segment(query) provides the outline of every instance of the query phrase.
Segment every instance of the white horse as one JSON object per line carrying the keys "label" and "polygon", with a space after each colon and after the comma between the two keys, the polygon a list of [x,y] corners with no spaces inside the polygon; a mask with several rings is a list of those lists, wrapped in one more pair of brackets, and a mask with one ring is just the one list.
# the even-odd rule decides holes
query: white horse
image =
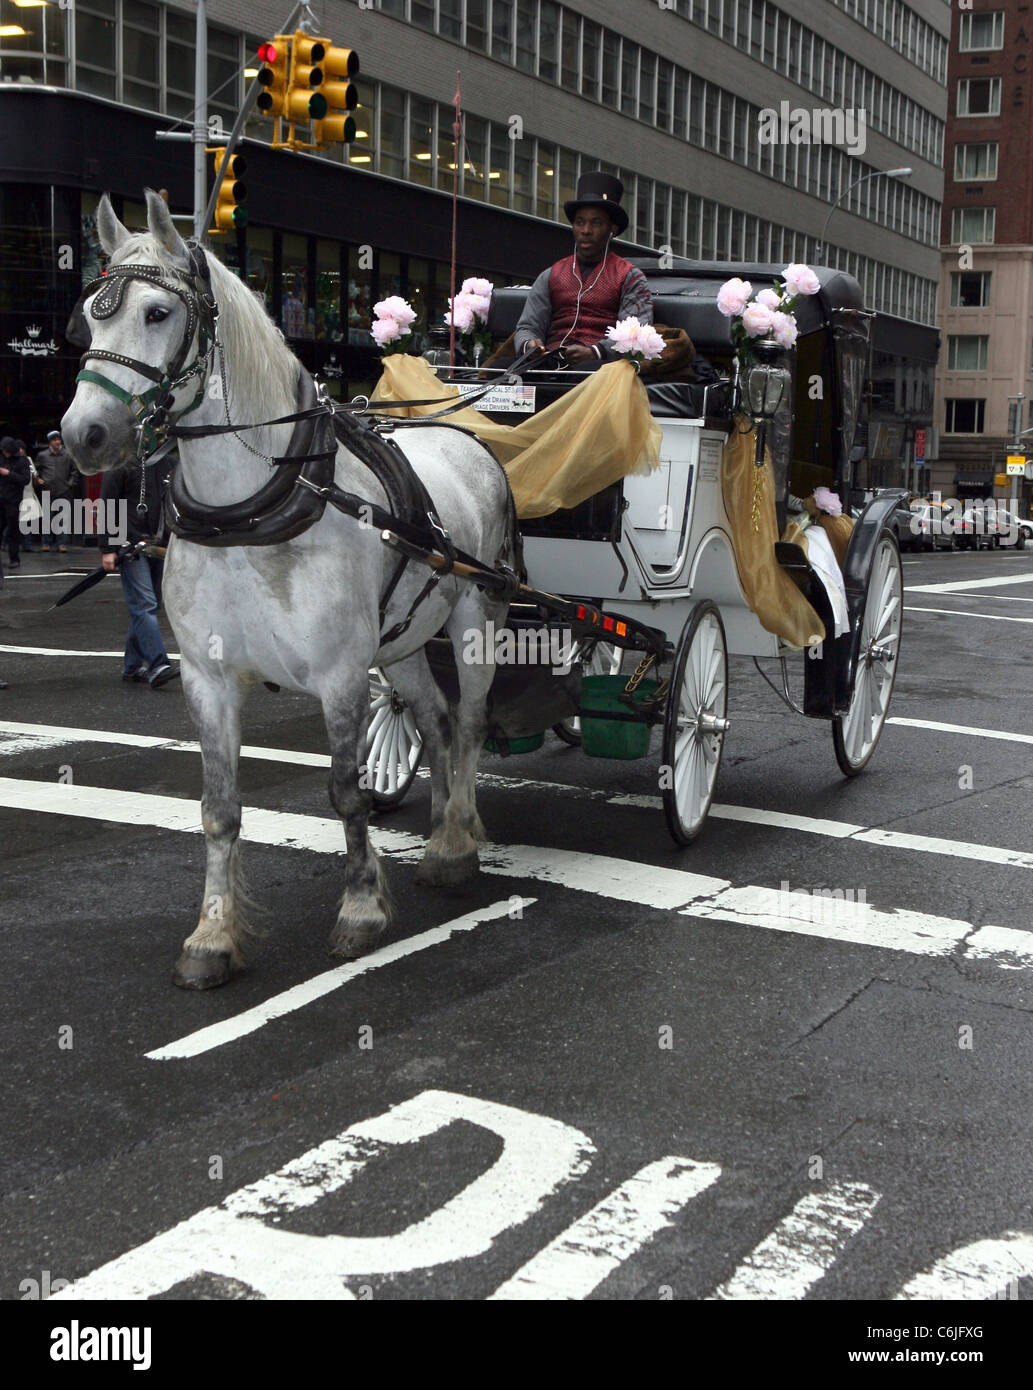
{"label": "white horse", "polygon": [[[371,796],[363,776],[371,665],[383,666],[413,713],[425,741],[431,777],[431,834],[417,877],[423,883],[453,886],[477,874],[477,839],[484,837],[475,805],[475,770],[486,731],[486,700],[494,671],[489,641],[484,665],[460,660],[464,635],[502,623],[507,603],[456,577],[445,577],[417,609],[407,632],[383,646],[380,635],[405,616],[431,571],[412,562],[391,595],[382,623],[379,609],[399,560],[376,529],[329,507],[311,528],[284,543],[213,548],[173,536],[165,565],[164,601],[182,657],[183,688],[204,756],[202,814],[208,865],[199,922],[185,941],[172,978],[184,988],[207,988],[224,983],[242,962],[249,933],[238,855],[241,815],[238,775],[242,704],[249,687],[264,681],[319,698],[331,751],[330,800],[343,822],[347,849],[344,892],[331,940],[332,954],[351,958],[373,947],[392,911],[381,864],[367,837]],[[188,313],[198,267],[159,196],[147,191],[148,233],[129,233],[104,197],[98,208],[98,231],[120,294],[113,311],[109,290],[102,318],[90,317],[96,294],[84,305],[95,349],[164,370],[194,359],[199,373],[174,389],[172,415],[183,411],[185,425],[251,424],[297,411],[300,365],[254,295],[213,257],[206,257],[224,353],[225,405],[214,360]],[[400,430],[399,437],[455,545],[487,562],[515,563],[508,483],[486,448],[460,431],[430,426]],[[289,424],[180,442],[182,480],[196,501],[218,507],[250,497],[271,480],[271,457],[284,455],[293,430]],[[62,424],[62,434],[82,473],[105,471],[127,463],[136,445],[135,423],[121,398],[94,380],[81,380]],[[444,626],[454,646],[460,689],[458,705],[451,710],[431,673],[423,647]],[[341,446],[334,464],[337,485],[384,507],[388,500],[370,471]],[[101,373],[124,394],[141,395],[150,384],[142,373],[109,357]],[[148,279],[112,269],[140,265],[158,266],[162,275]],[[190,410],[200,382],[206,387],[200,404]]]}

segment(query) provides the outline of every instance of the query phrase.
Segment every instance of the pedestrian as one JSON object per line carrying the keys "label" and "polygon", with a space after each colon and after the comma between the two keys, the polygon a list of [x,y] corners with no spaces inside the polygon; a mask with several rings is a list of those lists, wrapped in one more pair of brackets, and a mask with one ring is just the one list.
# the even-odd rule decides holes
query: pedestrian
{"label": "pedestrian", "polygon": [[[157,618],[160,603],[164,558],[144,555],[118,562],[119,541],[110,532],[97,538],[104,570],[119,571],[130,620],[123,658],[122,681],[147,683],[156,690],[181,674],[168,658]],[[111,503],[115,504],[120,537],[132,544],[142,540],[166,547],[169,535],[164,513],[164,488],[175,459],[168,458],[144,469],[137,459],[126,467],[105,473],[101,488],[102,514],[110,526]],[[145,474],[144,490],[145,512],[138,511],[141,492],[141,471]]]}
{"label": "pedestrian", "polygon": [[[9,560],[12,568],[20,566],[19,548],[20,538],[19,523],[20,505],[26,484],[30,481],[31,471],[28,457],[23,451],[19,454],[18,441],[7,435],[0,442],[0,536],[6,529]],[[3,580],[3,568],[0,560],[0,584]]]}
{"label": "pedestrian", "polygon": [[[66,500],[70,516],[72,510],[74,478],[77,473],[74,461],[65,449],[60,432],[55,429],[47,434],[47,446],[36,457],[36,469],[42,494],[49,493],[49,506],[45,497],[41,498],[43,513],[41,524],[42,551],[50,551],[53,538],[52,525],[52,515],[54,504]],[[64,544],[57,544],[58,553],[65,553],[67,548]],[[65,534],[65,530],[59,530],[59,538]]]}

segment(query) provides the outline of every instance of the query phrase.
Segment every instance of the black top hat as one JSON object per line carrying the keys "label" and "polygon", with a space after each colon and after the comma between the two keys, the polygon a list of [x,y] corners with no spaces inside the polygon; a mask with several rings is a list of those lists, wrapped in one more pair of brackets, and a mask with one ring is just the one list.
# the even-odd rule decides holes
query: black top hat
{"label": "black top hat", "polygon": [[579,209],[585,206],[599,207],[607,212],[616,225],[618,234],[623,233],[629,222],[628,215],[620,205],[624,189],[620,179],[600,171],[594,171],[582,175],[578,180],[575,199],[564,203],[564,211],[569,220],[573,221]]}

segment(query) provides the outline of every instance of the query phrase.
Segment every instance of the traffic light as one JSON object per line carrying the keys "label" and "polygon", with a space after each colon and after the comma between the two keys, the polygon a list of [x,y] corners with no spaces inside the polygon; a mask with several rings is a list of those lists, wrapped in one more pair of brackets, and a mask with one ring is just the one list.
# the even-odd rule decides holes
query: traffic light
{"label": "traffic light", "polygon": [[321,61],[322,79],[318,93],[322,100],[322,112],[318,115],[313,110],[313,133],[316,144],[321,146],[330,143],[349,143],[355,139],[356,130],[355,119],[349,114],[358,106],[358,93],[356,85],[351,80],[359,72],[359,60],[355,49],[336,47],[328,40],[322,40],[323,52]]}
{"label": "traffic light", "polygon": [[[229,158],[226,171],[220,182],[214,213],[214,225],[211,232],[230,232],[245,226],[247,222],[247,210],[243,205],[247,196],[247,188],[242,179],[247,167],[245,157],[233,153]],[[207,151],[213,155],[213,168],[217,180],[225,151],[224,147]]]}
{"label": "traffic light", "polygon": [[258,49],[258,57],[262,65],[256,78],[262,89],[257,98],[256,105],[261,115],[273,119],[279,119],[284,116],[288,82],[289,51],[286,36],[277,36],[275,40],[261,44]]}
{"label": "traffic light", "polygon": [[307,124],[321,116],[326,111],[326,103],[320,92],[324,79],[324,73],[321,65],[328,41],[312,37],[298,30],[294,36],[286,103],[286,116],[292,123]]}

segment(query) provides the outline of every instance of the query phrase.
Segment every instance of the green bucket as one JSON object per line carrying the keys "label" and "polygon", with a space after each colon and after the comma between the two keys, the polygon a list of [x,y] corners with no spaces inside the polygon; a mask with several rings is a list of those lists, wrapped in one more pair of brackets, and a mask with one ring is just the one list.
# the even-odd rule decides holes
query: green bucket
{"label": "green bucket", "polygon": [[[648,751],[651,729],[650,723],[631,720],[632,710],[618,698],[624,692],[628,679],[626,675],[611,676],[592,676],[583,678],[581,686],[581,730],[583,752],[589,756],[614,759],[631,759],[643,757]],[[654,694],[658,687],[658,681],[644,679],[633,694],[636,703]],[[624,719],[592,718],[592,713],[623,715]]]}
{"label": "green bucket", "polygon": [[[508,754],[516,754],[529,753],[540,749],[544,743],[544,732],[526,737],[508,739]],[[502,750],[495,739],[488,739],[484,745],[484,749],[490,753],[500,754]]]}

